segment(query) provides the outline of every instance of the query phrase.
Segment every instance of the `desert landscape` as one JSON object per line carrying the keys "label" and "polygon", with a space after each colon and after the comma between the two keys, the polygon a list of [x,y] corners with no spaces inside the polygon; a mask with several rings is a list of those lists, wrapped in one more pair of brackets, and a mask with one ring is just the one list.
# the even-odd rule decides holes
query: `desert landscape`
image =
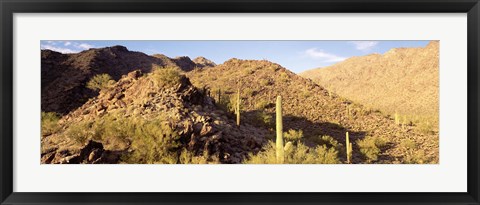
{"label": "desert landscape", "polygon": [[430,41],[426,46],[392,48],[383,54],[373,53],[338,59],[330,65],[312,67],[299,73],[269,60],[258,60],[230,58],[220,64],[201,56],[170,57],[164,54],[146,54],[120,45],[85,49],[78,52],[58,52],[43,46],[41,50],[41,154],[40,159],[42,164],[435,164],[439,163],[439,41]]}

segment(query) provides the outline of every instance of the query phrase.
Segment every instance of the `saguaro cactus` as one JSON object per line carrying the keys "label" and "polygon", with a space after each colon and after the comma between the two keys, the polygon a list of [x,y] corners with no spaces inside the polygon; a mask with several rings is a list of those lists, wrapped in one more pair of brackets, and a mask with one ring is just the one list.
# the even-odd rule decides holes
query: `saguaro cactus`
{"label": "saguaro cactus", "polygon": [[282,111],[282,100],[281,96],[277,96],[276,103],[276,159],[277,163],[282,164],[284,163],[284,153],[283,130]]}
{"label": "saguaro cactus", "polygon": [[352,143],[350,143],[349,138],[349,134],[350,133],[346,132],[346,144],[345,142],[346,146],[347,162],[347,163],[351,163],[352,147]]}
{"label": "saguaro cactus", "polygon": [[219,87],[217,95],[218,99],[218,101],[216,102],[220,103],[221,101],[221,90]]}
{"label": "saguaro cactus", "polygon": [[240,90],[238,87],[237,93],[237,97],[235,110],[236,118],[236,123],[238,127],[240,124]]}

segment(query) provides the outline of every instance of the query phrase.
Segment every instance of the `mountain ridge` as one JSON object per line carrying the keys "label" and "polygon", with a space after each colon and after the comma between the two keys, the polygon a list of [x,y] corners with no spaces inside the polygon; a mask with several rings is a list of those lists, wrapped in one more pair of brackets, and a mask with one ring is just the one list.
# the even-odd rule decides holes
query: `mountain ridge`
{"label": "mountain ridge", "polygon": [[439,41],[431,41],[427,46],[414,48],[395,48],[388,51],[384,54],[378,54],[354,57],[330,66],[315,69],[303,72],[298,75],[309,78],[338,94],[357,102],[376,109],[379,109],[393,116],[395,114],[406,116],[408,121],[428,121],[434,130],[438,129],[439,95]]}
{"label": "mountain ridge", "polygon": [[106,73],[115,80],[119,80],[121,76],[135,70],[140,70],[145,73],[151,72],[154,66],[163,67],[178,67],[187,72],[198,66],[188,58],[171,59],[166,56],[162,57],[158,55],[150,56],[141,52],[129,51],[125,46],[111,46],[113,47],[95,48],[72,54],[64,54],[50,50],[41,50],[41,73],[42,111],[66,114],[72,110],[82,105],[88,99],[99,94],[85,87],[87,83],[94,75]]}

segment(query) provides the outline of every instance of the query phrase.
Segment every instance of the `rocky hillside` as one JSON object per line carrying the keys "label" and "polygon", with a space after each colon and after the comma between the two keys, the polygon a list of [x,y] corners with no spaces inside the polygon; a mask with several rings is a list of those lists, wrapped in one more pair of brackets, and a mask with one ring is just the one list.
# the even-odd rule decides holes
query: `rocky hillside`
{"label": "rocky hillside", "polygon": [[95,49],[90,49],[79,53],[69,54],[63,54],[49,50],[41,50],[41,76],[42,80],[41,91],[42,91],[41,106],[42,111],[47,112],[53,112],[65,114],[79,107],[89,99],[99,94],[85,87],[87,83],[94,75],[106,73],[111,76],[114,80],[119,80],[121,76],[138,69],[146,73],[150,72],[154,66],[163,67],[178,67],[185,71],[189,71],[196,67],[204,67],[204,64],[198,65],[187,57],[183,57],[172,59],[162,55],[158,55],[150,56],[140,52],[129,51],[123,46],[110,47]]}
{"label": "rocky hillside", "polygon": [[[310,80],[298,76],[277,64],[266,61],[260,61],[231,59],[223,64],[207,69],[195,70],[186,74],[195,86],[209,90],[212,97],[218,102],[224,101],[223,98],[233,98],[239,88],[241,92],[241,121],[246,124],[263,125],[268,128],[275,127],[268,119],[274,118],[274,104],[276,96],[282,96],[284,113],[284,130],[302,130],[305,137],[305,144],[313,146],[321,136],[328,135],[344,145],[345,141],[345,133],[349,131],[351,140],[356,142],[366,138],[377,137],[385,141],[386,145],[382,147],[382,153],[377,163],[404,163],[407,158],[406,154],[405,140],[416,150],[423,150],[427,160],[423,163],[438,163],[438,135],[418,133],[411,124],[399,125],[392,119],[386,115],[345,99],[327,90]],[[365,157],[360,154],[362,149],[359,144],[353,143],[354,163],[365,163]]]}
{"label": "rocky hillside", "polygon": [[216,107],[214,100],[192,85],[189,80],[174,69],[159,68],[148,74],[144,74],[139,70],[133,71],[123,76],[111,87],[101,90],[99,95],[89,100],[81,106],[61,118],[56,129],[42,137],[42,163],[195,163],[240,163],[250,153],[258,152],[266,142],[266,136],[270,133],[267,129],[246,124],[237,127],[228,113]]}
{"label": "rocky hillside", "polygon": [[342,62],[323,68],[314,69],[301,73],[300,75],[311,79],[330,90],[340,95],[372,108],[381,110],[392,115],[396,113],[407,120],[434,131],[438,130],[439,96],[439,41],[432,41],[426,47],[412,48],[394,48],[384,54],[373,54],[365,56],[355,57],[350,58]]}
{"label": "rocky hillside", "polygon": [[[389,115],[343,98],[312,81],[297,75],[277,64],[267,61],[231,59],[219,65],[202,57],[192,60],[188,57],[171,58],[160,54],[149,56],[142,53],[129,51],[124,47],[117,46],[99,49],[92,49],[76,54],[62,54],[46,50],[42,51],[42,118],[41,163],[117,163],[140,164],[165,163],[278,163],[275,151],[275,99],[280,95],[283,99],[283,126],[285,138],[285,162],[310,164],[323,163],[438,163],[438,134],[419,132],[413,123],[398,123]],[[353,148],[353,156],[350,161],[345,153],[346,141],[345,136],[348,131]],[[98,80],[96,91],[87,88],[91,79]],[[235,115],[236,105],[240,106],[240,119],[239,126]],[[109,74],[113,80],[107,77],[104,73]]]}

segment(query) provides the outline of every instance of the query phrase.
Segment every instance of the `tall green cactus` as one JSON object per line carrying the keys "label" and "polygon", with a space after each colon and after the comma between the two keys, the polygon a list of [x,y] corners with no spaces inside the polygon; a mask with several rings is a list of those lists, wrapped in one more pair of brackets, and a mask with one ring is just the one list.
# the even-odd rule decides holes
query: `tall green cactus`
{"label": "tall green cactus", "polygon": [[346,144],[345,142],[346,146],[347,162],[347,163],[351,163],[352,149],[352,143],[350,143],[349,138],[349,134],[350,133],[346,132]]}
{"label": "tall green cactus", "polygon": [[236,122],[237,126],[240,126],[240,90],[238,87],[237,93],[237,97],[235,110],[236,118]]}
{"label": "tall green cactus", "polygon": [[219,105],[221,101],[221,90],[219,87],[217,95],[218,97],[218,101],[217,101]]}
{"label": "tall green cactus", "polygon": [[276,103],[276,160],[278,164],[283,164],[285,159],[284,154],[283,130],[282,111],[282,100],[281,96],[277,96]]}

